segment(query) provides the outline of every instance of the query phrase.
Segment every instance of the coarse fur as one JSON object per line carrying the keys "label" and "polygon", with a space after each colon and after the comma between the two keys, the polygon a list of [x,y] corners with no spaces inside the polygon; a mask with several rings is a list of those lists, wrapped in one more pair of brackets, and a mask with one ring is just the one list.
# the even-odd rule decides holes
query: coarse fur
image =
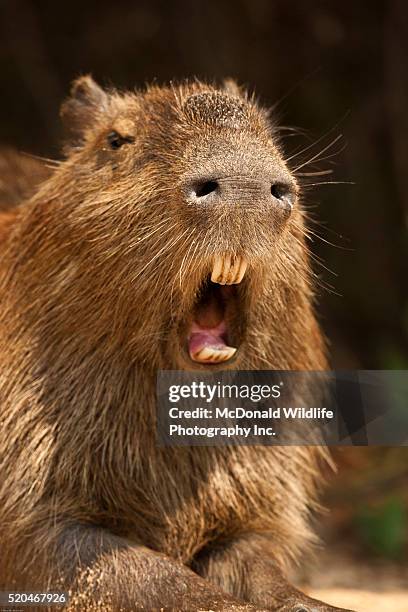
{"label": "coarse fur", "polygon": [[16,152],[14,149],[6,148],[0,149],[0,211],[8,211],[23,203],[27,199],[32,196],[42,183],[51,176],[53,166],[54,162],[33,156]]}
{"label": "coarse fur", "polygon": [[[230,82],[221,88],[196,82],[164,87],[152,86],[139,93],[104,92],[88,76],[77,80],[61,112],[69,133],[65,149],[66,157],[16,213],[0,261],[0,588],[65,588],[73,591],[72,610],[170,607],[176,609],[292,609],[304,597],[293,589],[255,588],[251,577],[264,555],[272,584],[313,538],[308,519],[315,504],[323,451],[310,447],[157,447],[155,436],[155,386],[157,369],[185,369],[179,340],[180,330],[192,310],[203,279],[209,274],[214,253],[245,253],[249,269],[241,290],[246,312],[245,333],[233,367],[241,369],[325,370],[325,345],[313,312],[313,284],[303,230],[304,222],[298,187],[286,163],[271,120],[255,101]],[[271,176],[278,181],[289,180],[298,197],[289,218],[282,221],[278,214],[242,191],[241,205],[203,208],[187,202],[186,188],[196,176],[206,176],[215,170],[233,177]],[[114,132],[126,141],[117,151],[109,147],[107,138]],[[318,610],[332,609],[314,601]]]}
{"label": "coarse fur", "polygon": [[28,155],[20,154],[14,150],[9,148],[0,149],[0,245],[7,238],[10,232],[16,216],[18,206],[22,205],[51,174],[51,167],[44,162],[47,160],[41,160]]}

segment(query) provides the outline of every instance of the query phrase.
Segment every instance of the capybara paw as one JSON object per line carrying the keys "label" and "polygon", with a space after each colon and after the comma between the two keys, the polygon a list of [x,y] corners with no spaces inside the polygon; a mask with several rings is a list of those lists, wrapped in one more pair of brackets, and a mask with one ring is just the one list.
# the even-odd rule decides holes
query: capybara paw
{"label": "capybara paw", "polygon": [[336,607],[321,601],[310,598],[298,592],[298,593],[290,595],[287,600],[282,602],[276,606],[272,606],[271,609],[277,612],[354,612],[352,611]]}
{"label": "capybara paw", "polygon": [[302,602],[294,603],[292,602],[289,604],[279,608],[279,612],[353,612],[353,611],[331,606],[331,605],[325,603],[317,600],[309,600],[306,602]]}

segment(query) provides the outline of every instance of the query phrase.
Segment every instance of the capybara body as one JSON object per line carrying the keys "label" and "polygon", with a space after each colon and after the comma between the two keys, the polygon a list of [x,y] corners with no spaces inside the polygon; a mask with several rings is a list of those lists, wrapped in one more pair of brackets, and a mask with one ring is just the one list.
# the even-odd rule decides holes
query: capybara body
{"label": "capybara body", "polygon": [[[154,86],[141,93],[104,92],[88,76],[77,80],[61,112],[69,133],[64,159],[23,206],[18,208],[0,259],[0,419],[0,589],[70,590],[70,610],[128,610],[161,608],[183,610],[332,609],[307,598],[285,582],[282,572],[312,538],[308,517],[315,504],[322,451],[306,447],[157,447],[155,434],[155,382],[158,369],[261,369],[320,370],[326,367],[324,345],[313,311],[313,293],[298,186],[283,157],[273,124],[264,111],[231,82],[219,88],[196,82],[167,87]],[[245,262],[243,279],[229,286],[212,283],[215,261],[224,261],[227,253],[230,261]]]}

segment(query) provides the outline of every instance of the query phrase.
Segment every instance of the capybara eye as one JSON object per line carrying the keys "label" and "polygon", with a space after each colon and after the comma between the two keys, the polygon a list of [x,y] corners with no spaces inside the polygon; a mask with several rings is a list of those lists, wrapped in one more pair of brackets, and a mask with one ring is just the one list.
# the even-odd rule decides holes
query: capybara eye
{"label": "capybara eye", "polygon": [[108,143],[111,148],[111,149],[115,150],[119,149],[122,145],[127,144],[133,143],[134,142],[134,138],[129,136],[123,136],[118,133],[119,132],[113,131],[108,134],[107,139]]}

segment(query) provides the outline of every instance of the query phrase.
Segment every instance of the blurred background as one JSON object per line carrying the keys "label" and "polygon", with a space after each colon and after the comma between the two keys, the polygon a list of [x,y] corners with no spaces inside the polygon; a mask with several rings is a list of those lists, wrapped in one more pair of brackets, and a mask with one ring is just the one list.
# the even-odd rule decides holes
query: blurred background
{"label": "blurred background", "polygon": [[[255,93],[264,104],[273,108],[280,124],[298,129],[282,131],[285,149],[302,172],[329,171],[333,173],[302,177],[307,209],[314,221],[311,248],[317,259],[314,270],[320,275],[319,314],[331,344],[332,363],[334,368],[408,369],[408,4],[402,0],[347,2],[280,0],[202,0],[96,1],[72,0],[62,3],[39,0],[0,0],[1,143],[51,158],[59,156],[59,106],[75,76],[89,72],[103,84],[125,88],[195,76],[211,80],[232,77]],[[332,482],[327,501],[331,510],[322,529],[327,542],[333,542],[339,559],[345,547],[352,558],[374,563],[390,563],[391,571],[403,571],[407,561],[408,450],[404,449],[347,449],[338,454],[339,475]]]}

